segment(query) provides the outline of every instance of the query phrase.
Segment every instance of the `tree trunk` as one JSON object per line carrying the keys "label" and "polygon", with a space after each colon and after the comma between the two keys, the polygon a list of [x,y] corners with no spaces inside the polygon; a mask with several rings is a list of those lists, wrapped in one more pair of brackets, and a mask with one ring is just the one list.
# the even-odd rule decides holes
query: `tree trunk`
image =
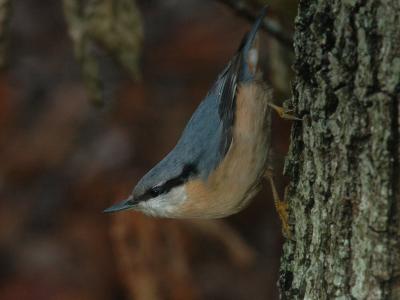
{"label": "tree trunk", "polygon": [[293,102],[297,115],[305,117],[303,121],[294,123],[292,134],[292,143],[284,172],[292,179],[287,194],[293,236],[284,245],[279,286],[282,299],[400,299],[400,239],[399,155],[400,52],[400,0],[341,0],[324,1],[300,1],[294,40],[296,57],[295,68],[297,78],[293,86]]}

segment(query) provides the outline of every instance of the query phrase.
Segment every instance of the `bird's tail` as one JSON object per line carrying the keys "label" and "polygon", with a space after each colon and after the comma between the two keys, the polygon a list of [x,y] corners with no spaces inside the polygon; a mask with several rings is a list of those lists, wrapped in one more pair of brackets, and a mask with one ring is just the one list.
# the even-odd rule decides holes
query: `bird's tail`
{"label": "bird's tail", "polygon": [[239,53],[241,53],[243,60],[244,58],[241,80],[245,81],[253,79],[256,73],[257,65],[258,67],[259,53],[258,46],[256,40],[257,33],[262,23],[267,11],[267,6],[264,6],[256,21],[254,23],[250,31],[245,35],[239,48]]}
{"label": "bird's tail", "polygon": [[251,47],[253,43],[257,33],[265,17],[267,10],[267,6],[264,6],[261,11],[258,17],[254,23],[251,29],[245,36],[240,47],[243,52],[248,52]]}

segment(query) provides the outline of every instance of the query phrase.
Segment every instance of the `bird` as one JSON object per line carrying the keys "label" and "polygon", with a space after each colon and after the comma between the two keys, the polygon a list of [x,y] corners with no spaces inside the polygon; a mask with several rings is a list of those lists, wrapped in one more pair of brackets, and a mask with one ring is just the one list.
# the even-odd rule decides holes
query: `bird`
{"label": "bird", "polygon": [[[260,54],[258,33],[268,8],[264,7],[248,33],[244,37],[237,51],[219,75],[206,96],[192,115],[176,145],[165,157],[141,178],[128,198],[108,208],[103,212],[114,212],[132,209],[154,217],[175,218],[198,218],[207,219],[227,217],[240,211],[246,207],[262,186],[263,179],[267,176],[273,185],[273,181],[268,168],[271,152],[271,108],[276,110],[282,115],[286,114],[281,108],[273,104],[271,88],[264,82],[260,65]],[[273,187],[275,204],[282,221],[287,223],[286,205],[278,198],[275,187]]]}

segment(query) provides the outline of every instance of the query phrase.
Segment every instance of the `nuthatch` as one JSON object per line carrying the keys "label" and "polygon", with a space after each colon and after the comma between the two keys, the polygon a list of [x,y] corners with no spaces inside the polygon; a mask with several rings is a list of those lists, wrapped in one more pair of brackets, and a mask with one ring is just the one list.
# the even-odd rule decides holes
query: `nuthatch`
{"label": "nuthatch", "polygon": [[[176,218],[219,218],[236,213],[244,208],[260,189],[262,180],[265,175],[270,154],[271,107],[276,108],[272,103],[272,94],[262,80],[262,74],[259,70],[259,50],[255,39],[266,12],[265,7],[248,34],[244,38],[237,52],[220,74],[205,98],[194,113],[174,149],[139,181],[129,198],[108,208],[104,212],[112,212],[129,209],[133,209],[152,216]],[[278,200],[275,192],[273,197]]]}

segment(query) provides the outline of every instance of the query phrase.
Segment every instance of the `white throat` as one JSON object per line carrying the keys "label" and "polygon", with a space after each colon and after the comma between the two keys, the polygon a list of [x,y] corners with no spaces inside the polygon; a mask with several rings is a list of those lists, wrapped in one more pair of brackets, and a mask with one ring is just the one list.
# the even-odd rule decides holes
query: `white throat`
{"label": "white throat", "polygon": [[182,185],[171,189],[168,193],[162,194],[158,196],[139,203],[135,209],[144,213],[156,217],[179,218],[179,208],[187,199],[186,189],[184,185]]}

